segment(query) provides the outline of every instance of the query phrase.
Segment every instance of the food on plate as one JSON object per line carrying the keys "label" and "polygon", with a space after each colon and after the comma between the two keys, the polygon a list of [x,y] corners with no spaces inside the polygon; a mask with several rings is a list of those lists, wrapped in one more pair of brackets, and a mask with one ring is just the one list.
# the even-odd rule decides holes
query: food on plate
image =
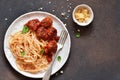
{"label": "food on plate", "polygon": [[59,39],[59,36],[57,36],[57,30],[53,27],[52,22],[53,24],[53,21],[51,17],[48,17],[44,18],[44,19],[40,21],[39,19],[34,19],[30,20],[25,24],[22,25],[24,26],[22,30],[23,31],[19,31],[10,36],[9,43],[10,49],[12,53],[16,59],[16,64],[19,69],[23,71],[26,71],[32,73],[37,73],[37,72],[46,70],[48,66],[52,60],[52,57],[55,53],[57,49],[57,43]]}
{"label": "food on plate", "polygon": [[38,19],[35,19],[28,21],[29,22],[25,25],[27,26],[31,29],[33,30],[37,30],[37,29],[40,25],[40,21]]}
{"label": "food on plate", "polygon": [[48,17],[44,18],[41,22],[41,26],[44,27],[50,27],[51,26],[53,21],[52,20],[50,17]]}
{"label": "food on plate", "polygon": [[61,56],[58,56],[57,59],[60,63],[61,60]]}
{"label": "food on plate", "polygon": [[90,18],[90,13],[88,9],[83,7],[79,8],[75,11],[75,13],[74,14],[76,19],[81,23],[81,22],[84,23],[82,22],[87,22]]}
{"label": "food on plate", "polygon": [[52,60],[52,55],[56,52],[57,48],[57,42],[54,40],[50,40],[52,41],[49,41],[47,45],[44,47],[45,53],[45,54],[47,58],[46,58],[48,62],[51,62]]}

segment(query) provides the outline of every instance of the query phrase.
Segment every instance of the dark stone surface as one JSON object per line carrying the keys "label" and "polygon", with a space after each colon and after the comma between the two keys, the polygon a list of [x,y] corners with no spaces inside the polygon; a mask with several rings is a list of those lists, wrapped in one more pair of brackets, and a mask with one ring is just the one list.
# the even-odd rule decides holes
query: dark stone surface
{"label": "dark stone surface", "polygon": [[[53,14],[60,18],[67,26],[66,26],[70,34],[72,43],[71,45],[71,49],[69,58],[66,63],[61,70],[57,72],[57,76],[56,74],[51,77],[51,80],[120,80],[120,0],[67,0],[18,0],[0,0],[0,80],[41,80],[39,79],[34,79],[26,77],[20,74],[13,69],[8,62],[5,56],[3,48],[4,36],[7,29],[12,22],[18,17],[23,14],[32,11],[36,11],[41,9],[39,8],[44,8],[40,11],[45,11]],[[72,17],[72,12],[75,6],[76,6],[83,3],[85,3],[91,6],[94,12],[95,16],[94,20],[92,24],[86,27],[80,27],[73,22]],[[77,32],[77,28],[81,30],[81,37],[76,39],[75,34]],[[62,13],[65,12],[65,16],[61,16],[61,12]],[[59,74],[62,69],[64,72],[63,74]],[[69,13],[68,9],[69,10],[71,11]]]}

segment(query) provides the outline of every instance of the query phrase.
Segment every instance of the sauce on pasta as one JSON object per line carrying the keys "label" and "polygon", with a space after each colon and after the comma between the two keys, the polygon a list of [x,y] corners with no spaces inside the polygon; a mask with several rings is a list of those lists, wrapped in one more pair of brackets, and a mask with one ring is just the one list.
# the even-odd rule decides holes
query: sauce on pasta
{"label": "sauce on pasta", "polygon": [[12,35],[9,41],[10,49],[12,53],[15,57],[16,58],[16,62],[17,66],[20,70],[25,71],[32,73],[36,73],[37,72],[46,70],[49,64],[52,60],[52,57],[55,53],[57,49],[57,43],[59,39],[59,36],[57,36],[57,30],[53,27],[52,22],[53,24],[53,21],[51,17],[47,17],[45,18],[41,21],[37,20],[39,19],[34,19],[30,20],[25,24],[23,26],[27,27],[27,32],[22,33],[23,31],[16,32],[16,33]]}

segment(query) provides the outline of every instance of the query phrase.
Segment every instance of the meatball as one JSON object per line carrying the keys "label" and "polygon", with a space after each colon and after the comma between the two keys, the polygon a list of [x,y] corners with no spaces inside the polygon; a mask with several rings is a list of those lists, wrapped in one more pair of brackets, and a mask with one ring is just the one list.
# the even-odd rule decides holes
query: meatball
{"label": "meatball", "polygon": [[53,40],[49,42],[47,46],[49,47],[47,47],[49,51],[55,53],[57,49],[57,42],[54,40]]}
{"label": "meatball", "polygon": [[38,19],[34,19],[27,22],[29,23],[25,24],[31,29],[35,31],[36,29],[37,31],[37,29],[40,25],[40,21]]}
{"label": "meatball", "polygon": [[48,34],[50,37],[55,36],[57,35],[57,31],[54,27],[50,27],[47,32],[48,32]]}
{"label": "meatball", "polygon": [[56,42],[58,42],[60,37],[58,36],[56,36],[55,35],[54,40],[56,40]]}
{"label": "meatball", "polygon": [[47,33],[49,38],[47,39],[50,40],[54,39],[55,36],[57,36],[57,30],[53,27],[49,27],[51,28],[47,29]]}
{"label": "meatball", "polygon": [[54,54],[56,52],[57,48],[57,42],[54,40],[51,41],[50,40],[46,46],[45,45],[44,51],[45,49],[45,54],[48,55]]}
{"label": "meatball", "polygon": [[52,17],[48,17],[44,18],[41,22],[41,26],[43,27],[46,27],[47,28],[51,26],[53,22],[51,18]]}
{"label": "meatball", "polygon": [[43,27],[39,27],[36,32],[36,35],[38,39],[40,39],[47,40],[48,38],[47,31],[48,30]]}
{"label": "meatball", "polygon": [[49,41],[48,43],[44,48],[45,53],[44,53],[46,56],[47,61],[50,62],[52,61],[52,56],[57,50],[57,42],[54,40]]}

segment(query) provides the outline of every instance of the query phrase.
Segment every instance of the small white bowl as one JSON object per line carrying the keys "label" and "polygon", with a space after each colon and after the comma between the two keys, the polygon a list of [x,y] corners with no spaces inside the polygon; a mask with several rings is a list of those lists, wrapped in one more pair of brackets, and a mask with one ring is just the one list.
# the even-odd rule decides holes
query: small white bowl
{"label": "small white bowl", "polygon": [[[74,22],[78,24],[80,26],[86,26],[90,24],[93,20],[94,16],[93,11],[90,6],[89,6],[85,4],[81,4],[81,5],[76,6],[73,11],[72,15]],[[90,16],[88,20],[83,22],[80,22],[76,19],[75,14],[78,9],[83,9],[81,8],[87,9],[89,12]]]}

